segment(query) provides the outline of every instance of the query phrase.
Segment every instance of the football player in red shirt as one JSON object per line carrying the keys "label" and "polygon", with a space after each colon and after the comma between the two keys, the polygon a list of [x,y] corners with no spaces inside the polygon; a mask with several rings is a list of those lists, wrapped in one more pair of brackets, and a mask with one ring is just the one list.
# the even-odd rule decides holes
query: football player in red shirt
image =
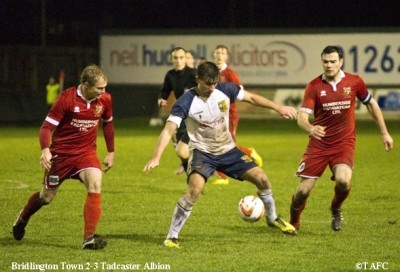
{"label": "football player in red shirt", "polygon": [[[101,68],[95,65],[89,65],[82,72],[79,86],[72,87],[63,91],[51,108],[40,129],[40,140],[41,152],[40,163],[45,172],[41,191],[33,193],[19,215],[13,227],[13,235],[16,240],[21,240],[24,236],[26,226],[31,216],[44,205],[48,205],[54,197],[63,181],[67,179],[78,179],[85,185],[88,192],[84,208],[84,236],[83,249],[102,249],[106,244],[106,240],[95,233],[101,214],[101,204],[100,200],[102,177],[102,173],[107,171],[114,165],[114,129],[112,111],[112,103],[110,94],[106,92],[107,78]],[[108,153],[104,161],[105,167],[103,171],[96,150],[96,142],[99,124],[101,122]]]}
{"label": "football player in red shirt", "polygon": [[[298,126],[310,134],[309,143],[301,160],[296,174],[300,177],[300,182],[292,198],[291,207],[291,217],[290,222],[296,229],[300,229],[300,216],[306,204],[307,199],[318,178],[322,175],[326,167],[329,166],[333,174],[331,178],[335,183],[334,194],[331,204],[332,219],[331,224],[334,231],[340,231],[343,220],[341,209],[342,204],[349,194],[351,186],[350,182],[353,170],[356,137],[355,126],[355,108],[356,98],[362,102],[378,125],[386,151],[390,151],[393,146],[393,140],[388,131],[381,111],[376,101],[372,98],[363,81],[359,76],[347,73],[341,70],[343,63],[343,54],[340,48],[333,46],[328,46],[321,52],[321,57],[324,73],[308,83],[305,90],[303,102],[299,111]],[[309,118],[313,112],[315,120],[310,124]]]}

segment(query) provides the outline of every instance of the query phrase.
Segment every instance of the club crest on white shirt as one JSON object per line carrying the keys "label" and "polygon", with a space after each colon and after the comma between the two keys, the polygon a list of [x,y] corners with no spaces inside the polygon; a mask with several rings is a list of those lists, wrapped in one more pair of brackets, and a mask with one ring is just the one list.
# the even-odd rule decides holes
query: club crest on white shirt
{"label": "club crest on white shirt", "polygon": [[221,112],[226,112],[228,108],[227,105],[226,101],[225,100],[221,100],[223,101],[218,102],[218,106]]}

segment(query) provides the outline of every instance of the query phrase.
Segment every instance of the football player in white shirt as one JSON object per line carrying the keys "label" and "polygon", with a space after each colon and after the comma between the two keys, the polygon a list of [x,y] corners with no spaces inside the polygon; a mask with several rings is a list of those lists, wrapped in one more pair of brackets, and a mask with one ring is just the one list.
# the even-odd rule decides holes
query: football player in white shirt
{"label": "football player in white shirt", "polygon": [[287,119],[297,119],[297,110],[292,107],[280,105],[261,96],[247,92],[240,86],[230,83],[219,83],[219,69],[213,62],[206,62],[199,65],[196,80],[198,85],[187,92],[176,101],[164,128],[160,135],[152,159],[144,166],[144,172],[149,173],[151,169],[157,167],[164,151],[180,122],[185,121],[189,137],[190,156],[188,166],[188,188],[186,194],[179,199],[174,211],[171,224],[164,246],[171,247],[180,247],[178,236],[185,222],[202,192],[207,179],[217,170],[237,180],[246,180],[254,184],[257,188],[257,194],[263,202],[266,210],[268,225],[280,229],[284,234],[297,235],[295,228],[287,222],[277,216],[275,209],[275,202],[273,197],[271,184],[265,172],[249,157],[237,148],[229,130],[229,104],[236,99],[247,102],[253,105],[274,110],[281,116]]}

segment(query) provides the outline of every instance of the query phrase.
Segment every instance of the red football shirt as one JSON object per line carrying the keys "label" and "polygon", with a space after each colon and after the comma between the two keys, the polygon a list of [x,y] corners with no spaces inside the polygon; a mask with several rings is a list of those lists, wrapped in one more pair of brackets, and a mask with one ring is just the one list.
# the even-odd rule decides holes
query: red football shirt
{"label": "red football shirt", "polygon": [[53,154],[64,154],[73,155],[82,154],[96,149],[96,142],[98,131],[98,125],[101,119],[105,122],[109,122],[113,120],[112,113],[112,106],[111,95],[107,93],[102,94],[99,98],[88,101],[84,99],[79,88],[72,87],[62,92],[44,121],[56,126],[52,136],[52,143],[50,148]]}
{"label": "red football shirt", "polygon": [[241,85],[240,80],[236,72],[226,65],[227,66],[222,67],[220,71],[220,81],[223,82],[230,82],[234,83],[238,85]]}
{"label": "red football shirt", "polygon": [[309,83],[306,88],[302,105],[300,110],[312,114],[314,111],[314,118],[313,125],[325,126],[326,135],[320,141],[310,136],[309,148],[331,148],[336,149],[341,146],[345,145],[354,147],[355,141],[355,112],[356,96],[364,104],[369,104],[371,97],[363,81],[359,76],[341,72],[342,78],[336,85],[330,83],[325,80],[322,75],[316,78]]}

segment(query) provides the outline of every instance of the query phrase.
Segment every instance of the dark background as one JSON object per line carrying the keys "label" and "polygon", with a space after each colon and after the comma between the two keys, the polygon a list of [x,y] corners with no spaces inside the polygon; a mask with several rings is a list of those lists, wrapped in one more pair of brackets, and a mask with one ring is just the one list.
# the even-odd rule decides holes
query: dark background
{"label": "dark background", "polygon": [[[45,87],[51,74],[57,78],[62,70],[65,74],[64,87],[68,87],[78,84],[81,71],[89,63],[99,63],[99,38],[101,33],[127,33],[182,34],[189,33],[194,34],[271,33],[299,33],[386,32],[400,33],[399,0],[395,1],[378,0],[374,1],[333,1],[279,0],[275,1],[235,0],[222,1],[218,0],[135,0],[129,1],[103,0],[0,0],[0,123],[31,123],[40,124],[49,109],[45,102]],[[160,84],[150,85],[139,85],[109,84],[106,90],[113,95],[114,106],[114,117],[118,118],[156,115],[158,111],[156,103],[162,81],[160,77]]]}
{"label": "dark background", "polygon": [[73,46],[98,47],[99,35],[101,31],[112,29],[122,30],[153,29],[160,31],[164,29],[224,29],[247,28],[253,29],[316,28],[350,28],[383,28],[400,27],[399,1],[387,1],[383,0],[369,1],[350,0],[344,1],[312,1],[282,0],[278,1],[232,0],[225,1],[213,0],[192,1],[188,0],[134,0],[130,1],[96,0],[2,0],[0,4],[0,45],[7,45],[14,44],[40,46]]}

